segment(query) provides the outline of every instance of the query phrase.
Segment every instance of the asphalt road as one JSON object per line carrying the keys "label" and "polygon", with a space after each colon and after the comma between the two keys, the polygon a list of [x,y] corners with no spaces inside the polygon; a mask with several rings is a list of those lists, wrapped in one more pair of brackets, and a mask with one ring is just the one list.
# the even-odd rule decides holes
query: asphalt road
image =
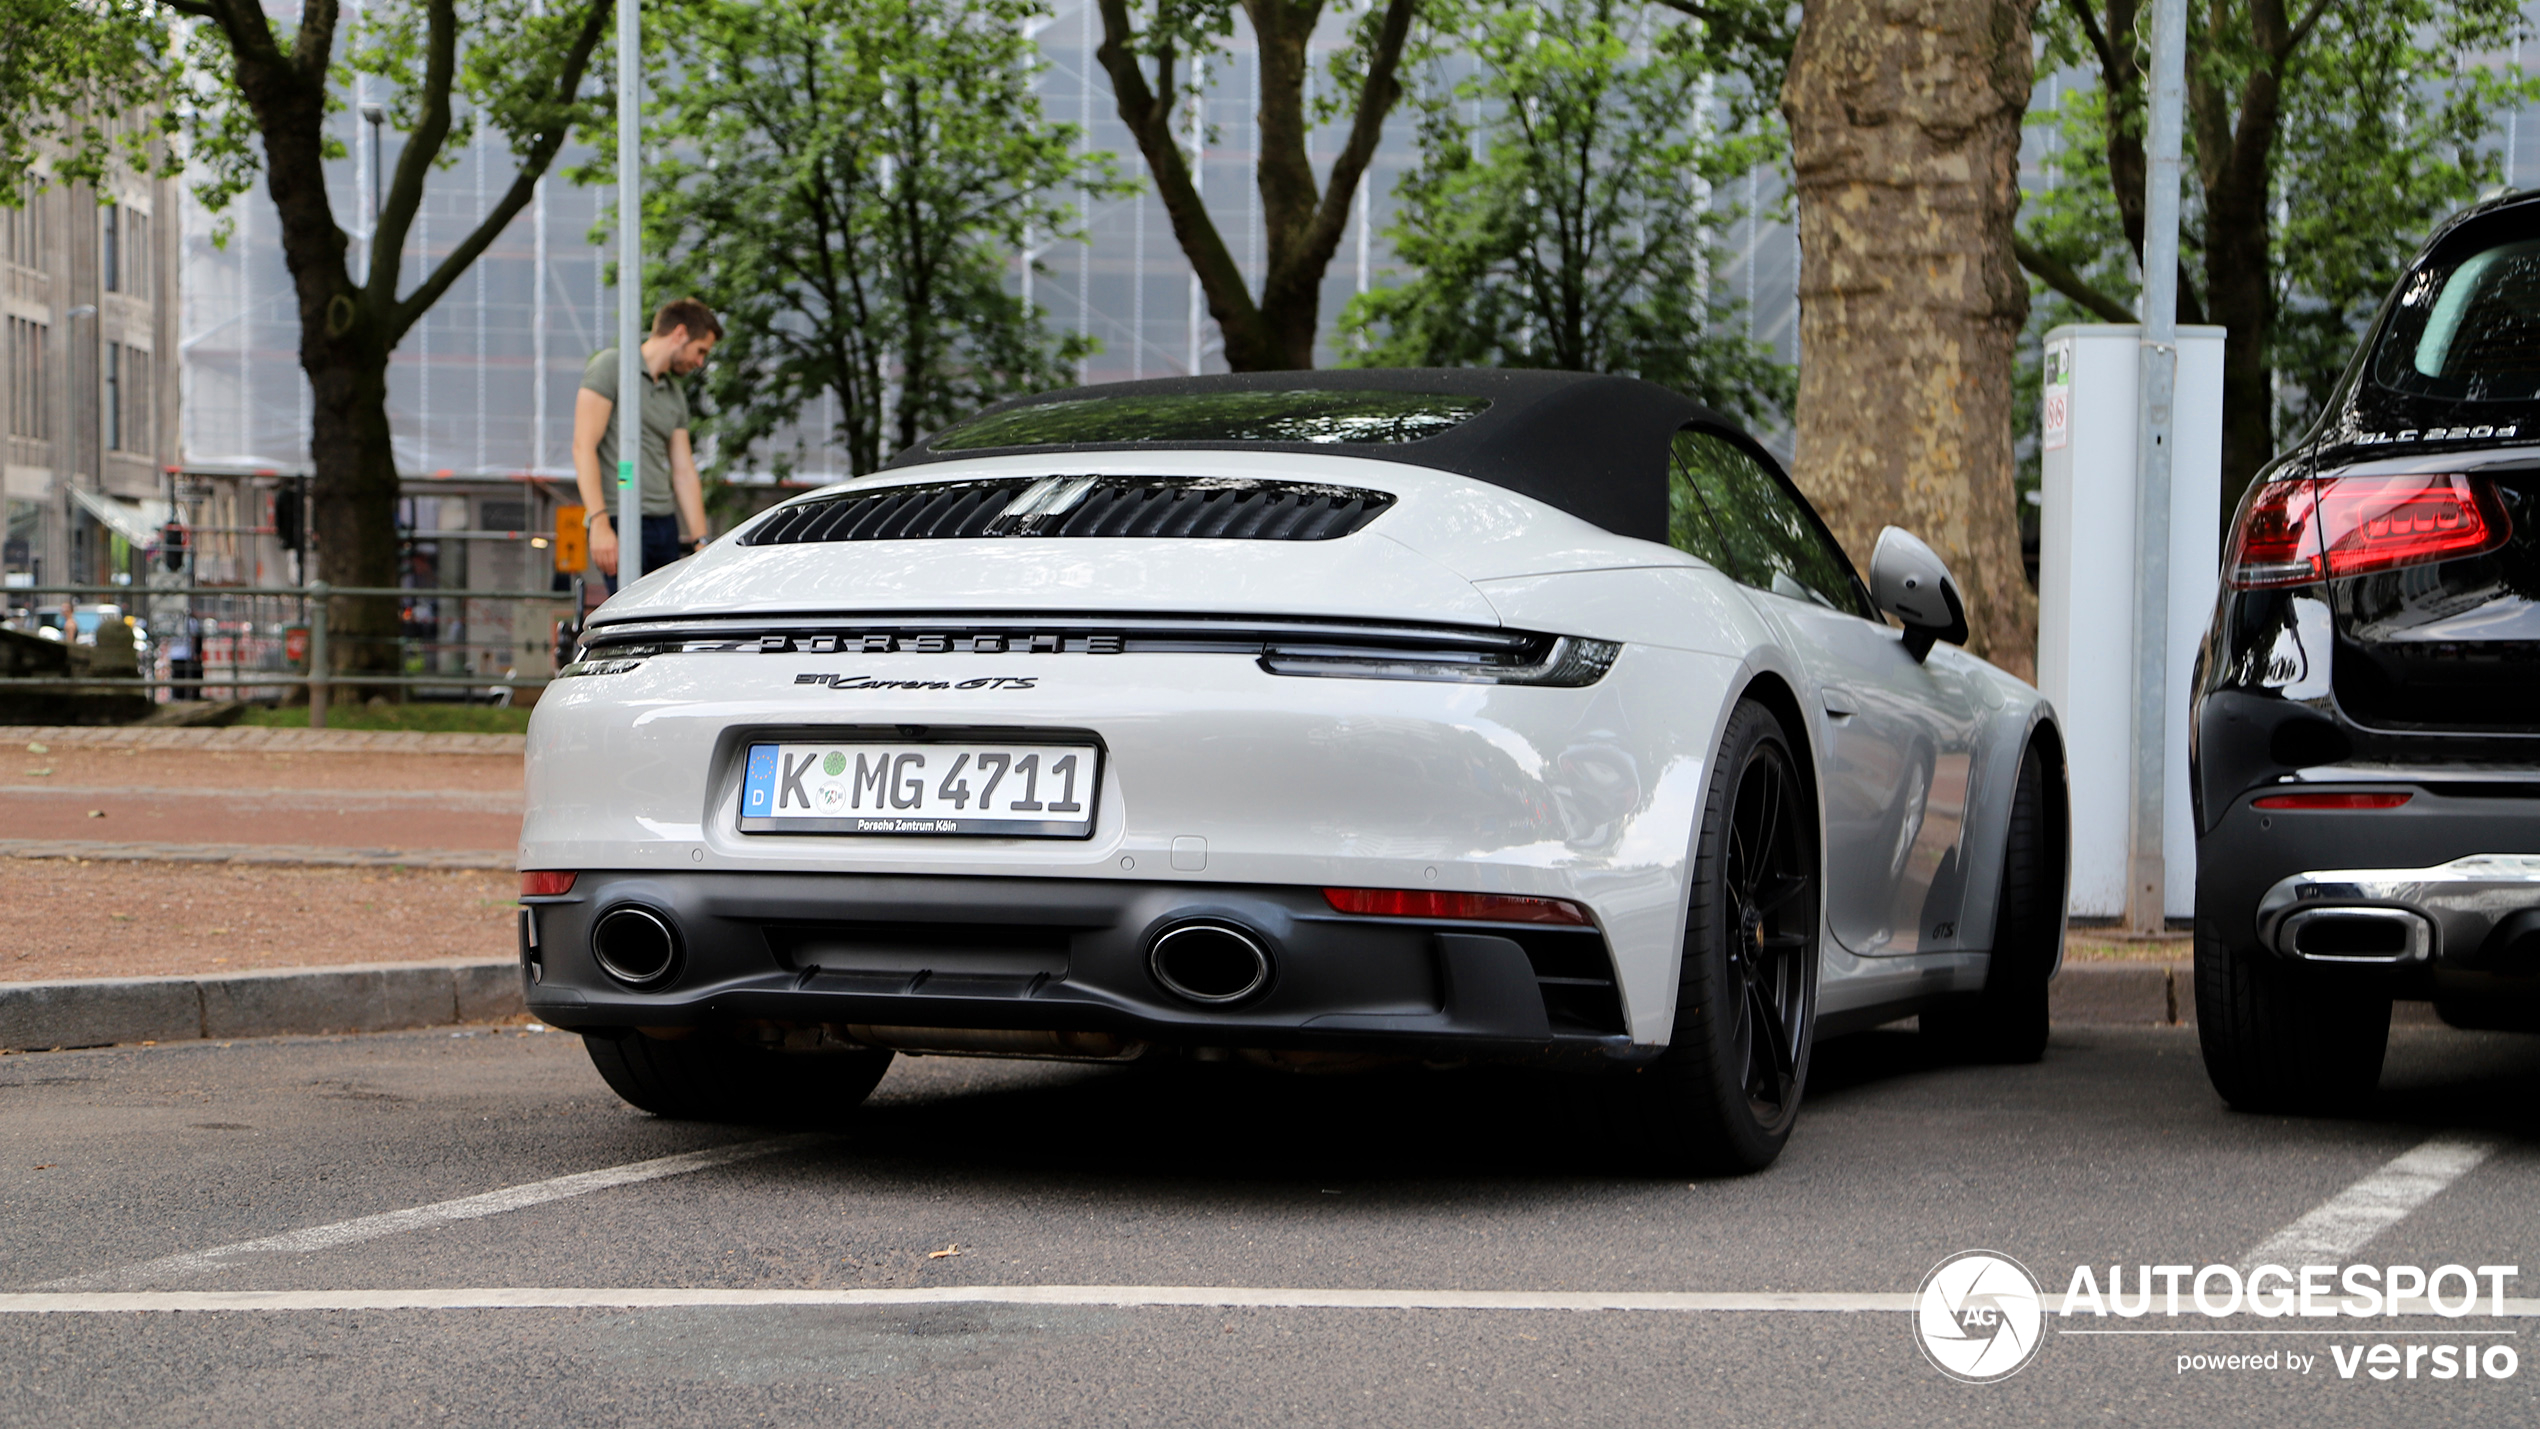
{"label": "asphalt road", "polygon": [[[617,1104],[567,1035],[509,1029],[41,1054],[0,1059],[0,1291],[50,1290],[87,1308],[0,1314],[0,1424],[679,1424],[1140,1425],[2157,1423],[2354,1425],[2533,1423],[2540,1365],[2477,1381],[2340,1377],[2322,1349],[2378,1341],[2528,1346],[2533,1318],[2336,1322],[2311,1339],[2248,1337],[2245,1315],[2223,1336],[2047,1337],[2035,1362],[2000,1384],[1957,1384],[1925,1363],[1904,1312],[1482,1309],[957,1303],[171,1311],[109,1308],[90,1291],[436,1291],[487,1286],[771,1290],[1085,1286],[1572,1292],[1909,1293],[1940,1258],[1978,1246],[2014,1255],[2058,1293],[2076,1264],[2229,1264],[2428,1140],[2485,1148],[2456,1178],[2430,1180],[2351,1260],[2526,1267],[2510,1294],[2540,1296],[2540,1039],[2410,1028],[2397,1033],[2382,1096],[2366,1117],[2330,1122],[2238,1116],[2218,1106],[2186,1030],[2071,1029],[2035,1068],[1931,1067],[1910,1035],[1881,1032],[1826,1045],[1800,1132],[1774,1170],[1734,1181],[1650,1180],[1619,1165],[1577,1085],[1477,1072],[1307,1079],[1193,1066],[1148,1070],[904,1058],[848,1131],[765,1148],[768,1132],[660,1122]],[[743,1148],[737,1160],[568,1195],[575,1186],[341,1231],[341,1223],[709,1148]],[[2312,1369],[2177,1370],[2184,1351],[2313,1355]],[[301,1231],[303,1247],[201,1252]]]}

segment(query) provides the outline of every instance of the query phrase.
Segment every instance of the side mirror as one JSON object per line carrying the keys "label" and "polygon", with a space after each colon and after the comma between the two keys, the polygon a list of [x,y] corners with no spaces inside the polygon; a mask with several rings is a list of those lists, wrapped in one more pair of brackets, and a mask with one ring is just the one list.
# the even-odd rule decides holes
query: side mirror
{"label": "side mirror", "polygon": [[1944,561],[1923,542],[1900,528],[1890,526],[1882,531],[1871,559],[1869,581],[1875,605],[1903,622],[1905,647],[1919,661],[1925,658],[1936,640],[1962,645],[1970,635],[1960,591]]}

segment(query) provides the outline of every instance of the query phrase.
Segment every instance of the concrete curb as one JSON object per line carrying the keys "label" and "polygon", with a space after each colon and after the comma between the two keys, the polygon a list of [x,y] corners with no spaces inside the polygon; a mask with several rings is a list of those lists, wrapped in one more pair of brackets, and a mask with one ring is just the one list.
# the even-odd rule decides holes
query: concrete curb
{"label": "concrete curb", "polygon": [[[511,960],[451,960],[167,978],[86,979],[0,985],[0,1050],[27,1051],[130,1043],[368,1032],[506,1020],[527,1014],[519,966]],[[2050,1018],[2058,1026],[2195,1026],[2192,963],[2074,962],[2066,965],[2050,987]],[[2436,1025],[2425,1004],[2400,1003],[2393,1016],[2399,1025]]]}
{"label": "concrete curb", "polygon": [[507,851],[358,849],[320,846],[0,839],[0,857],[43,859],[333,867],[398,867],[415,869],[512,871],[518,867],[518,857]]}
{"label": "concrete curb", "polygon": [[[2197,1026],[2193,961],[2168,962],[2067,962],[2050,987],[2050,1019],[2055,1025],[2146,1026]],[[2403,1000],[2393,1005],[2393,1027],[2439,1027],[2444,1025],[2428,1002]]]}
{"label": "concrete curb", "polygon": [[2049,987],[2050,1021],[2057,1025],[2194,1026],[2195,1020],[2193,965],[2189,962],[2081,962],[2068,960]]}
{"label": "concrete curb", "polygon": [[123,1043],[369,1032],[504,1020],[526,1015],[519,965],[513,961],[449,960],[171,978],[84,979],[0,985],[0,1050],[23,1051],[102,1046]]}
{"label": "concrete curb", "polygon": [[240,726],[222,727],[66,726],[0,725],[0,745],[38,743],[54,746],[309,753],[463,754],[521,757],[525,754],[525,735],[396,731],[324,730]]}

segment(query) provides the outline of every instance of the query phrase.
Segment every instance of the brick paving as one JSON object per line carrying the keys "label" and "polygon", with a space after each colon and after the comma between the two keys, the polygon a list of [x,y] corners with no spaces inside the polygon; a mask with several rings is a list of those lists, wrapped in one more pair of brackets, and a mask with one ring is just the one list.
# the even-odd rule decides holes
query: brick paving
{"label": "brick paving", "polygon": [[0,859],[0,983],[107,977],[177,976],[352,964],[514,957],[516,873],[384,866],[310,867],[252,863],[57,856]]}
{"label": "brick paving", "polygon": [[521,812],[522,736],[245,728],[197,729],[48,728],[0,726],[0,983],[103,977],[182,976],[287,968],[512,956],[515,848]]}

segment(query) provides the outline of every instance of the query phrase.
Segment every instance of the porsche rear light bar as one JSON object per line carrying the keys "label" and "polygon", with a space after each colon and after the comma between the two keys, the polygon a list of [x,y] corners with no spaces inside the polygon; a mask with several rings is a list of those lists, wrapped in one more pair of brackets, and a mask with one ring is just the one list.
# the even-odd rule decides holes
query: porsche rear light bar
{"label": "porsche rear light bar", "polygon": [[2396,808],[2408,803],[2413,795],[2408,790],[2387,792],[2319,792],[2263,796],[2253,801],[2254,807],[2267,810],[2378,810]]}
{"label": "porsche rear light bar", "polygon": [[1338,912],[1362,915],[1592,926],[1592,920],[1583,906],[1568,900],[1522,896],[1412,890],[1325,888],[1326,901]]}
{"label": "porsche rear light bar", "polygon": [[2225,582],[2237,590],[2285,587],[2482,554],[2502,546],[2510,533],[2510,523],[2487,478],[2461,474],[2403,474],[2292,479],[2258,484],[2244,498],[2224,565]]}

